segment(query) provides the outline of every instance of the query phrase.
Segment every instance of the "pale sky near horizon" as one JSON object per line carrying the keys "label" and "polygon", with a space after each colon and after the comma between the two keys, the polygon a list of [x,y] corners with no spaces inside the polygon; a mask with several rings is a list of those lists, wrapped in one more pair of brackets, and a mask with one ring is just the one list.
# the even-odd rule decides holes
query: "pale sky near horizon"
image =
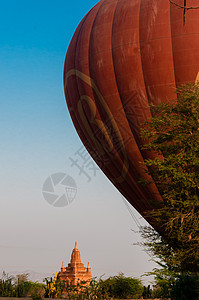
{"label": "pale sky near horizon", "polygon": [[[122,272],[127,276],[139,277],[145,272],[151,271],[155,265],[141,247],[135,246],[135,242],[140,240],[139,235],[132,231],[138,229],[132,217],[124,204],[121,195],[99,169],[95,172],[89,169],[90,182],[84,173],[80,175],[77,166],[71,166],[71,160],[75,160],[82,145],[70,118],[65,101],[62,82],[64,61],[68,45],[77,26],[83,17],[98,1],[38,0],[9,0],[0,2],[0,102],[1,106],[0,129],[1,142],[0,147],[0,180],[1,184],[0,195],[1,202],[0,217],[0,270],[22,272],[29,270],[52,273],[60,270],[62,259],[67,266],[76,239],[81,253],[82,262],[86,265],[89,260],[93,276],[112,276]],[[55,207],[46,202],[42,194],[43,184],[51,174],[63,173],[70,176],[75,180],[77,187],[77,193],[75,199],[65,207]],[[134,214],[139,220],[139,216],[134,210]]]}

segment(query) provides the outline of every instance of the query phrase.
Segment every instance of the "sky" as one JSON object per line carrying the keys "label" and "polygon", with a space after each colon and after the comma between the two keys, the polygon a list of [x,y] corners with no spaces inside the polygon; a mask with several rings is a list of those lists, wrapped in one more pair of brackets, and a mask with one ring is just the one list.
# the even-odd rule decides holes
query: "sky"
{"label": "sky", "polygon": [[[155,265],[142,247],[135,245],[140,239],[139,234],[133,232],[139,228],[125,205],[125,201],[119,192],[95,165],[91,158],[87,156],[88,161],[95,167],[86,174],[80,174],[78,167],[71,162],[82,157],[78,156],[84,149],[72,123],[68,112],[63,89],[63,73],[64,61],[67,49],[74,32],[79,23],[84,16],[98,1],[40,0],[9,0],[0,2],[0,105],[1,109],[0,124],[0,180],[1,184],[0,193],[0,271],[4,270],[8,273],[31,271],[52,274],[52,271],[60,271],[62,259],[66,267],[69,262],[72,250],[76,240],[84,264],[90,261],[92,276],[113,276],[121,272],[128,276],[139,278],[144,273],[152,270]],[[50,190],[55,182],[62,179],[70,183],[71,189],[63,192],[63,185],[58,184],[55,191]],[[65,195],[59,208],[51,201],[54,194],[61,196]],[[141,224],[146,223],[131,206],[133,214]],[[142,278],[143,282],[147,282],[148,278]]]}

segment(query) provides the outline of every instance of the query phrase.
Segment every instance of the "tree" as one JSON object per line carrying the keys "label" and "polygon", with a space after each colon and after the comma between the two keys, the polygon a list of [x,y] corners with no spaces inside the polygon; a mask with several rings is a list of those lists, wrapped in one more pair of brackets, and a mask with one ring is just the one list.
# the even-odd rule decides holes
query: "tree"
{"label": "tree", "polygon": [[115,298],[124,299],[128,298],[132,299],[135,298],[135,299],[141,296],[143,291],[143,286],[140,280],[135,278],[127,277],[126,278],[122,272],[118,275],[113,277],[109,277],[109,278],[103,281],[101,281],[100,286],[103,291],[104,291],[104,295],[109,297],[110,298]]}
{"label": "tree", "polygon": [[148,287],[144,286],[144,290],[142,294],[143,298],[143,299],[147,299],[151,298],[152,294],[152,289],[151,291],[150,285],[146,286]]}
{"label": "tree", "polygon": [[45,298],[59,298],[61,297],[65,287],[65,281],[64,281],[57,279],[57,272],[55,276],[53,271],[53,277],[43,279],[46,283],[45,288]]}
{"label": "tree", "polygon": [[171,299],[180,300],[190,300],[188,299],[194,300],[198,300],[199,298],[199,291],[198,278],[196,277],[191,276],[187,275],[182,275],[184,276],[178,276],[178,277],[174,283],[171,292]]}
{"label": "tree", "polygon": [[4,272],[3,271],[2,277],[0,280],[0,296],[3,297],[25,297],[36,296],[40,298],[44,295],[44,285],[40,283],[36,282],[29,281],[28,278],[28,274],[22,274],[15,276],[17,277],[11,276],[10,276]]}
{"label": "tree", "polygon": [[187,6],[187,0],[184,0],[184,5],[181,5],[175,2],[176,1],[169,0],[170,3],[178,7],[178,8],[182,8],[183,10],[183,22],[185,25],[185,21],[186,13],[188,10],[199,9],[199,6]]}
{"label": "tree", "polygon": [[[110,277],[104,280],[101,279],[97,280],[94,278],[89,282],[80,282],[77,285],[69,284],[67,288],[67,291],[69,299],[74,299],[78,300],[87,299],[91,300],[94,299],[111,299],[115,298],[120,299],[124,299],[128,298],[133,299],[137,299],[141,297],[143,292],[144,287],[143,286],[141,280],[134,278],[129,277],[125,277],[123,273],[116,276]],[[150,289],[148,287],[148,293],[150,293]]]}
{"label": "tree", "polygon": [[177,89],[177,100],[151,107],[153,117],[146,123],[143,129],[142,134],[147,141],[144,149],[150,151],[154,151],[157,155],[155,159],[149,159],[145,160],[145,164],[148,168],[150,173],[158,188],[163,200],[161,207],[147,214],[158,224],[159,229],[159,233],[148,227],[143,228],[142,235],[148,241],[144,243],[147,248],[162,261],[167,264],[174,267],[177,272],[194,274],[199,275],[199,84],[186,84]]}
{"label": "tree", "polygon": [[15,291],[14,290],[14,277],[12,276],[10,276],[3,271],[2,276],[2,278],[0,280],[0,297],[13,297]]}

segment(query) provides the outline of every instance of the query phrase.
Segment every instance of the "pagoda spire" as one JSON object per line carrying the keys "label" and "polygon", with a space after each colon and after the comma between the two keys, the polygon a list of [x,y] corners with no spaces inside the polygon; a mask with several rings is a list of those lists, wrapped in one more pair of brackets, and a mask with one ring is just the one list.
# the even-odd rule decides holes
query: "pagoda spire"
{"label": "pagoda spire", "polygon": [[65,271],[64,262],[65,261],[62,261],[62,265],[61,270],[62,273]]}
{"label": "pagoda spire", "polygon": [[88,261],[87,269],[87,273],[91,274],[91,270],[89,262]]}
{"label": "pagoda spire", "polygon": [[77,245],[77,241],[75,241],[75,248],[73,248],[78,250]]}
{"label": "pagoda spire", "polygon": [[76,262],[77,263],[81,263],[80,252],[78,248],[77,247],[77,242],[75,242],[75,246],[72,252],[71,259],[71,264],[74,264]]}

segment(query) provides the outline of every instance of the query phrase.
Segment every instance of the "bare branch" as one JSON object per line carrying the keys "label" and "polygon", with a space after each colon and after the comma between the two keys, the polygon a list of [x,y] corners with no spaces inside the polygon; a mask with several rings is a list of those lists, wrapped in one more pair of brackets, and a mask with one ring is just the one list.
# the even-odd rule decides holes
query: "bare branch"
{"label": "bare branch", "polygon": [[199,9],[199,5],[198,7],[192,7],[182,6],[178,4],[171,0],[169,0],[170,3],[178,7],[186,10],[195,9]]}

